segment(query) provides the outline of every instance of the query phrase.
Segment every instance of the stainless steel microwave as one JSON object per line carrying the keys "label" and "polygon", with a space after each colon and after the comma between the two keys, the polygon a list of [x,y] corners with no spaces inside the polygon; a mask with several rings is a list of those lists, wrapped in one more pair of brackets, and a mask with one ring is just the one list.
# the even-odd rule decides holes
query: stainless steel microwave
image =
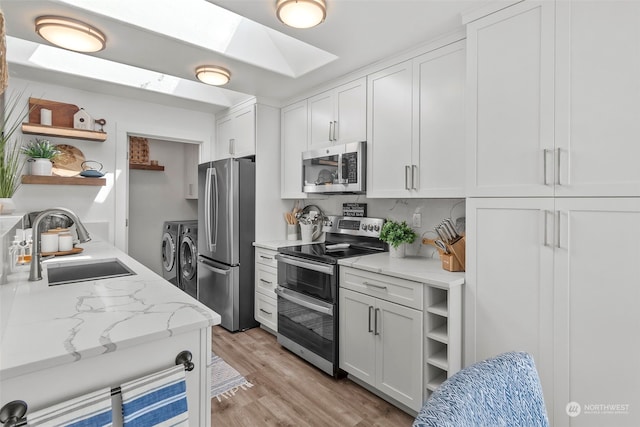
{"label": "stainless steel microwave", "polygon": [[302,154],[302,185],[304,193],[364,193],[366,189],[365,181],[366,173],[366,141],[331,146],[316,150],[308,151]]}

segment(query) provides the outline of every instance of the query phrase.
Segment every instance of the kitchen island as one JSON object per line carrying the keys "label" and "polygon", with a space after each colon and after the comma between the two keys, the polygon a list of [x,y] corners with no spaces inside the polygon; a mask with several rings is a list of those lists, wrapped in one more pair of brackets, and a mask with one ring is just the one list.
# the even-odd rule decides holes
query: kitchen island
{"label": "kitchen island", "polygon": [[[210,425],[211,347],[211,326],[220,324],[220,316],[124,253],[105,242],[93,241],[80,245],[84,250],[80,254],[54,258],[43,262],[43,279],[35,282],[28,282],[29,270],[25,268],[11,273],[5,264],[5,283],[0,286],[1,309],[0,318],[0,406],[17,399],[25,401],[29,406],[29,411],[38,410],[67,399],[85,394],[103,387],[119,387],[122,383],[173,366],[178,353],[184,350],[191,351],[195,370],[186,373],[189,418],[192,425]],[[47,264],[92,262],[115,258],[126,265],[135,275],[48,286]]]}

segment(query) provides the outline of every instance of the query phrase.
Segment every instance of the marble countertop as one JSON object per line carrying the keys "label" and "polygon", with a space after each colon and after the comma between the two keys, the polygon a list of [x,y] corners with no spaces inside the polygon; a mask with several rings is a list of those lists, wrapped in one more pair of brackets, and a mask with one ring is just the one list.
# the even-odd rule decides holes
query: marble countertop
{"label": "marble countertop", "polygon": [[[43,262],[43,280],[28,282],[28,267],[7,275],[8,283],[0,285],[0,298],[11,303],[3,304],[0,328],[0,379],[7,379],[27,373],[92,357],[178,334],[219,324],[221,320],[220,316],[129,256],[105,242],[93,241],[78,245],[85,250],[80,254],[54,258]],[[134,271],[136,275],[52,286],[48,286],[46,265],[53,262],[58,263],[98,260],[117,258]]]}
{"label": "marble countertop", "polygon": [[403,258],[394,258],[386,253],[375,254],[338,260],[339,265],[351,267],[376,273],[383,274],[404,279],[427,283],[431,285],[447,289],[464,284],[464,272],[449,272],[442,269],[440,260],[421,257],[411,256]]}

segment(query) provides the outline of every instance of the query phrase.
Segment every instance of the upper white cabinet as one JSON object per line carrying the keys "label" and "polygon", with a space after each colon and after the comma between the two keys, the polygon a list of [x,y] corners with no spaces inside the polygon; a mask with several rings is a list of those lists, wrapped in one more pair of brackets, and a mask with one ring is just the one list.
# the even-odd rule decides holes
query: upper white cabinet
{"label": "upper white cabinet", "polygon": [[468,24],[467,29],[468,112],[467,195],[475,196],[640,196],[640,170],[635,159],[640,158],[640,120],[640,85],[637,78],[640,69],[639,2],[621,1],[600,2],[572,1],[547,2],[525,1]]}
{"label": "upper white cabinet", "polygon": [[256,151],[255,143],[256,141],[255,126],[256,114],[255,103],[247,106],[243,106],[231,109],[229,113],[219,118],[216,122],[216,158],[219,159],[232,157],[236,158],[255,155]]}
{"label": "upper white cabinet", "polygon": [[307,150],[307,99],[294,104],[281,108],[281,197],[285,199],[292,199],[305,198],[306,194],[302,192],[302,152]]}
{"label": "upper white cabinet", "polygon": [[412,127],[412,102],[413,98],[412,79],[412,61],[406,61],[370,75],[368,81],[368,132],[369,136],[367,158],[367,197],[409,197],[409,176],[411,167]]}
{"label": "upper white cabinet", "polygon": [[366,76],[359,79],[322,93],[308,99],[309,149],[321,148],[328,145],[366,140],[366,109],[367,105],[366,96]]}
{"label": "upper white cabinet", "polygon": [[467,29],[467,123],[468,131],[467,158],[467,196],[553,196],[554,145],[554,3],[525,1],[468,24]]}
{"label": "upper white cabinet", "polygon": [[184,187],[186,199],[198,199],[198,166],[200,158],[200,146],[196,144],[183,144],[184,152],[184,178],[185,182]]}
{"label": "upper white cabinet", "polygon": [[579,196],[640,196],[640,169],[637,164],[640,154],[640,81],[640,1],[558,1],[556,5],[556,150],[559,172],[555,189],[556,195]]}
{"label": "upper white cabinet", "polygon": [[368,116],[369,128],[367,197],[464,197],[464,152],[464,124],[465,50],[463,41],[459,41],[370,75],[368,82]]}

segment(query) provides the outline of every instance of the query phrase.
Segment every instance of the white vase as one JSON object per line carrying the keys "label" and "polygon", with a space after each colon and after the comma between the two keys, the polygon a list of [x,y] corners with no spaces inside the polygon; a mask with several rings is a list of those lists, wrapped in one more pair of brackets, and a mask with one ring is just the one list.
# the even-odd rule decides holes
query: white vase
{"label": "white vase", "polygon": [[403,242],[403,244],[401,244],[396,248],[395,248],[391,245],[389,245],[389,253],[391,257],[396,258],[404,258],[405,256],[406,246]]}
{"label": "white vase", "polygon": [[48,159],[40,158],[31,159],[31,175],[37,175],[48,176],[52,175],[52,162]]}
{"label": "white vase", "polygon": [[11,214],[15,211],[16,208],[14,203],[12,199],[10,198],[0,198],[0,214],[6,215]]}

